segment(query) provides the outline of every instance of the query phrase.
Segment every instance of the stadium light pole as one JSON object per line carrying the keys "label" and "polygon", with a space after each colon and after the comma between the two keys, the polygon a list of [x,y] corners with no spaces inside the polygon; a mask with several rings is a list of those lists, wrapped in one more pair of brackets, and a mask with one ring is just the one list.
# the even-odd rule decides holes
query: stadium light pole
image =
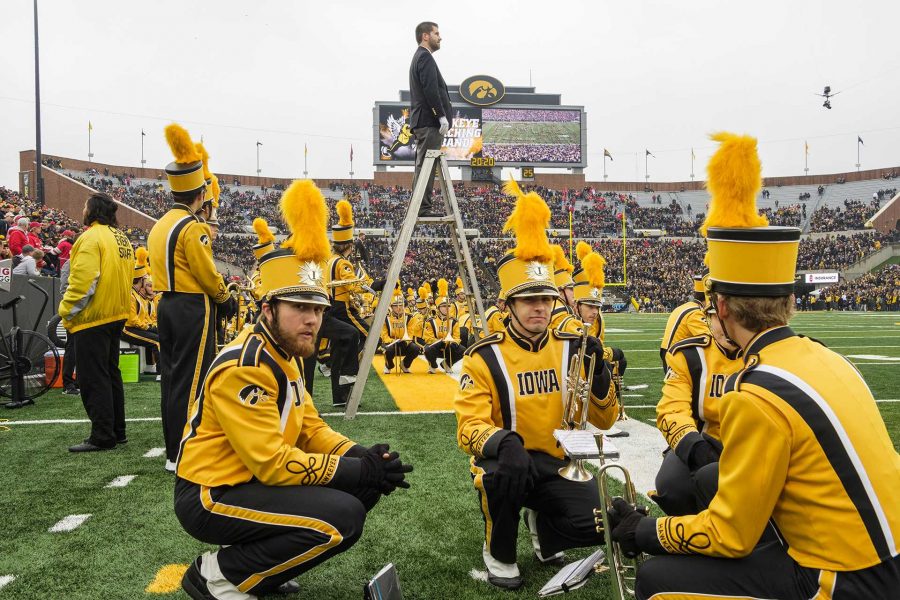
{"label": "stadium light pole", "polygon": [[44,190],[42,174],[41,122],[40,109],[40,87],[39,64],[39,46],[38,23],[38,1],[34,0],[33,4],[34,10],[34,42],[35,64],[35,121],[36,143],[35,170],[35,187],[37,200],[40,206],[44,206]]}

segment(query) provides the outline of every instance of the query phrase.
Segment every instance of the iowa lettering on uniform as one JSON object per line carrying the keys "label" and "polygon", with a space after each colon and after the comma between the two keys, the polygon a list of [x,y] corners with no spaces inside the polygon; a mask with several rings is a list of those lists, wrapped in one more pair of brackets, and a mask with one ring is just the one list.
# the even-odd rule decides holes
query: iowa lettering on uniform
{"label": "iowa lettering on uniform", "polygon": [[553,369],[538,371],[531,371],[517,374],[518,388],[518,395],[521,396],[552,393],[560,390],[559,380],[556,371]]}
{"label": "iowa lettering on uniform", "polygon": [[719,398],[723,396],[724,392],[724,387],[726,379],[726,376],[721,374],[713,374],[711,379],[710,392],[710,397]]}

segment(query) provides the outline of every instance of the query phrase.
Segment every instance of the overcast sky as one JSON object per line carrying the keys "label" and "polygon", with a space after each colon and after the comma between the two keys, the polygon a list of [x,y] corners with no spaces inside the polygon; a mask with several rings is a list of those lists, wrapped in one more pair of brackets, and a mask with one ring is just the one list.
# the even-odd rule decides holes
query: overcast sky
{"label": "overcast sky", "polygon": [[[855,169],[858,134],[863,138],[863,169],[900,165],[900,59],[894,27],[900,18],[900,2],[777,1],[569,1],[513,2],[342,1],[293,2],[268,0],[168,1],[40,0],[40,19],[43,151],[87,159],[88,121],[93,123],[92,149],[95,161],[140,166],[140,130],[144,129],[147,166],[163,167],[171,158],[161,131],[174,119],[207,144],[213,171],[252,174],[256,168],[256,140],[261,141],[262,174],[298,178],[303,172],[303,145],[308,144],[310,177],[346,177],[352,143],[356,177],[372,176],[372,104],[377,100],[398,100],[398,90],[408,88],[408,66],[415,48],[414,27],[421,19],[438,21],[444,43],[435,57],[448,85],[457,84],[470,75],[487,72],[510,86],[532,83],[539,92],[561,93],[564,104],[584,105],[588,115],[588,181],[602,180],[604,146],[615,158],[606,164],[610,181],[643,180],[645,147],[657,157],[648,160],[651,181],[689,180],[693,146],[698,180],[712,149],[706,134],[722,128],[759,137],[764,176],[803,174],[805,139],[809,143],[809,174]],[[0,112],[0,185],[17,186],[18,151],[35,147],[32,1],[2,0],[0,7]],[[828,84],[838,92],[830,112],[814,94]]]}

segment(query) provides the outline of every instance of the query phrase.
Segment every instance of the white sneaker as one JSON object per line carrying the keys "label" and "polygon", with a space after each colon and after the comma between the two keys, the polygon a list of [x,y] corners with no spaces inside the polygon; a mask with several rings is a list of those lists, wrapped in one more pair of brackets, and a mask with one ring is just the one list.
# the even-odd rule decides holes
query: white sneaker
{"label": "white sneaker", "polygon": [[319,363],[318,368],[320,372],[324,377],[328,378],[331,374],[331,370],[325,364]]}
{"label": "white sneaker", "polygon": [[157,382],[161,381],[161,375],[157,375],[155,379],[156,379]]}
{"label": "white sneaker", "polygon": [[244,593],[240,591],[224,577],[219,566],[217,558],[217,552],[206,552],[201,556],[200,567],[200,574],[205,580],[206,585],[210,595],[218,600],[257,600],[257,596]]}
{"label": "white sneaker", "polygon": [[384,375],[385,374],[389,374],[391,373],[391,369],[389,367],[385,366],[383,370]]}
{"label": "white sneaker", "polygon": [[565,553],[561,552],[545,558],[541,550],[538,534],[537,523],[538,512],[532,509],[524,508],[524,519],[526,527],[529,531],[535,556],[541,563],[546,563],[557,564],[562,562],[565,557]]}
{"label": "white sneaker", "polygon": [[484,543],[482,552],[484,561],[488,574],[488,582],[497,587],[513,590],[518,589],[524,584],[524,580],[516,563],[509,564],[501,562],[491,556]]}
{"label": "white sneaker", "polygon": [[167,472],[174,473],[176,472],[176,463],[170,460],[166,460],[166,462],[164,468]]}
{"label": "white sneaker", "polygon": [[355,375],[351,376],[343,375],[339,377],[339,385],[347,385],[354,384],[357,379]]}
{"label": "white sneaker", "polygon": [[437,372],[435,368],[429,367],[428,369],[428,373],[431,374],[433,374]]}
{"label": "white sneaker", "polygon": [[411,373],[410,369],[404,366],[401,366],[401,369],[403,373]]}

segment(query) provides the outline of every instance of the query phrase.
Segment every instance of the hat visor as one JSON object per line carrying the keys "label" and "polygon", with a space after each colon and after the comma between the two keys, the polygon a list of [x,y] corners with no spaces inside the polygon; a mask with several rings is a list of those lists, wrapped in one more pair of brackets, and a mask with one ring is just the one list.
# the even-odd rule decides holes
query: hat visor
{"label": "hat visor", "polygon": [[331,303],[327,297],[319,294],[303,293],[287,293],[283,294],[273,294],[271,299],[276,300],[297,303],[318,305],[330,307]]}
{"label": "hat visor", "polygon": [[523,290],[507,296],[507,300],[511,299],[529,297],[538,297],[542,296],[546,297],[559,298],[559,293],[555,288],[537,287],[530,288],[527,288]]}
{"label": "hat visor", "polygon": [[602,299],[588,298],[586,299],[582,299],[576,300],[576,303],[581,304],[592,306],[602,307],[603,303]]}

